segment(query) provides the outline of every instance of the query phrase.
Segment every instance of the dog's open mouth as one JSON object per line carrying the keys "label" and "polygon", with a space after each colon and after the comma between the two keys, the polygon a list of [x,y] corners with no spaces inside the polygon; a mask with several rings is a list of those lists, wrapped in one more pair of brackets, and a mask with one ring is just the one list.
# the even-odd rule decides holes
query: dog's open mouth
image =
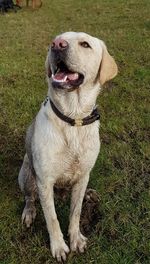
{"label": "dog's open mouth", "polygon": [[68,69],[68,68],[64,62],[62,61],[60,61],[57,65],[55,70],[53,74],[52,75],[52,83],[53,87],[58,88],[67,89],[76,88],[83,83],[84,78],[83,74],[77,73],[79,72],[74,72]]}

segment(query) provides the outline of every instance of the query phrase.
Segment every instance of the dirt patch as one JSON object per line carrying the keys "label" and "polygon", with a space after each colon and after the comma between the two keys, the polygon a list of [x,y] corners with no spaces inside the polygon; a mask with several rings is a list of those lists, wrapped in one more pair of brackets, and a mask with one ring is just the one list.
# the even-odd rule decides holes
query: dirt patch
{"label": "dirt patch", "polygon": [[[84,235],[89,236],[93,231],[96,227],[97,223],[102,219],[102,215],[99,208],[100,199],[100,195],[93,189],[87,189],[85,194],[83,202],[81,215],[80,222],[80,227],[81,231]],[[67,199],[71,191],[72,190],[68,187],[64,188],[60,188],[54,187],[56,198],[60,199],[63,202]]]}
{"label": "dirt patch", "polygon": [[91,232],[95,229],[97,224],[100,220],[102,217],[102,215],[99,208],[100,200],[100,196],[95,190],[91,189],[87,189],[85,195],[82,208],[80,223],[81,232],[87,236],[91,234]]}

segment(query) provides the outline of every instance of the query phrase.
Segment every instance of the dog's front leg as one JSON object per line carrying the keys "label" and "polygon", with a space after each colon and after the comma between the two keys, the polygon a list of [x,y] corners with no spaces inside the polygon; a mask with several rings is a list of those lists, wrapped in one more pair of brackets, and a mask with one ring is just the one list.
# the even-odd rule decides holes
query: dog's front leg
{"label": "dog's front leg", "polygon": [[66,255],[69,251],[69,249],[64,240],[63,237],[57,217],[55,209],[54,200],[53,184],[49,182],[44,184],[38,183],[39,196],[44,213],[48,230],[50,237],[50,242],[51,250],[53,257],[57,259],[57,261],[61,262],[63,259],[65,262],[66,258]]}
{"label": "dog's front leg", "polygon": [[87,242],[87,238],[85,237],[81,234],[79,225],[83,199],[85,194],[86,189],[89,179],[89,175],[85,175],[87,176],[81,178],[73,187],[72,192],[71,203],[70,220],[69,229],[70,243],[70,247],[72,251],[78,251],[82,253],[85,250]]}

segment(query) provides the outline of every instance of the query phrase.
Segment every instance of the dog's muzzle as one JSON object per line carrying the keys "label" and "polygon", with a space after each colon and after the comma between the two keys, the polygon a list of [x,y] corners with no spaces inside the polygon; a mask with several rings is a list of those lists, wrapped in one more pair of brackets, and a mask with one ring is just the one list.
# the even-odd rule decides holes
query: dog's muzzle
{"label": "dog's muzzle", "polygon": [[66,41],[60,38],[58,38],[53,41],[51,46],[52,68],[52,86],[55,88],[68,89],[66,90],[71,91],[79,87],[83,82],[84,78],[83,74],[82,74],[78,72],[74,72],[67,64],[67,54],[69,47],[69,43]]}

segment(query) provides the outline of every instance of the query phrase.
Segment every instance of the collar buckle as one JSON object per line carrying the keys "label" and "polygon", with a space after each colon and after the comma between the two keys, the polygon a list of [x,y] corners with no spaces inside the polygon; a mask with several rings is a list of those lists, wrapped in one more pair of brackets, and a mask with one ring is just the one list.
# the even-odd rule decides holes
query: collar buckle
{"label": "collar buckle", "polygon": [[75,124],[73,125],[78,126],[82,126],[83,124],[83,120],[81,119],[75,119]]}

